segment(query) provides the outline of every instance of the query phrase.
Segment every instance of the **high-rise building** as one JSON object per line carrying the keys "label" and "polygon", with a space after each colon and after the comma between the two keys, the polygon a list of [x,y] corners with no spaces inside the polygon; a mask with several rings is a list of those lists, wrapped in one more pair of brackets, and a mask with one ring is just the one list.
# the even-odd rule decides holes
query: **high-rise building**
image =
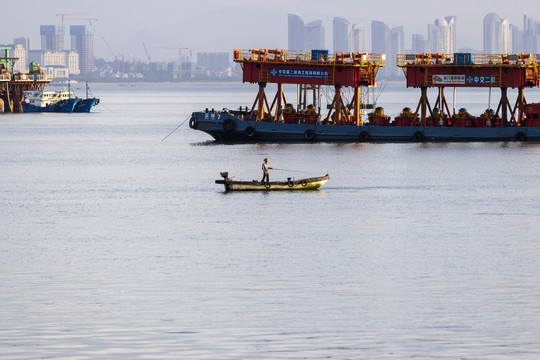
{"label": "high-rise building", "polygon": [[[386,58],[388,62],[388,56],[390,49],[391,44],[390,29],[384,22],[373,20],[371,26],[371,42],[372,52],[378,54],[386,54]],[[382,76],[386,76],[389,72],[389,65],[387,62],[387,65],[379,70],[379,74]]]}
{"label": "high-rise building", "polygon": [[457,20],[456,16],[446,16],[445,19],[445,27],[447,27],[447,31],[445,31],[445,36],[443,42],[445,53],[450,54],[455,53],[457,48],[456,43],[456,22]]}
{"label": "high-rise building", "polygon": [[437,25],[433,24],[428,24],[428,32],[427,49],[429,53],[434,53],[441,52],[442,46],[442,38],[441,31]]}
{"label": "high-rise building", "polygon": [[512,40],[510,32],[510,27],[508,19],[501,19],[496,13],[489,13],[484,17],[483,26],[483,51],[487,54],[500,54],[512,52]]}
{"label": "high-rise building", "polygon": [[333,22],[333,48],[335,52],[365,52],[365,30],[361,24],[352,24],[346,19],[338,17],[334,17]]}
{"label": "high-rise building", "polygon": [[322,24],[322,20],[316,20],[306,24],[305,29],[305,45],[304,49],[309,50],[322,50],[326,49],[325,44],[325,29]]}
{"label": "high-rise building", "polygon": [[12,57],[17,58],[19,59],[15,62],[14,71],[16,72],[20,72],[22,73],[27,72],[27,50],[20,44],[14,44],[12,50]]}
{"label": "high-rise building", "polygon": [[40,25],[41,43],[41,50],[56,51],[60,51],[64,50],[64,27],[55,25]]}
{"label": "high-rise building", "polygon": [[390,41],[391,43],[387,58],[387,68],[388,66],[387,76],[395,77],[400,75],[401,69],[397,67],[397,55],[405,53],[404,44],[404,35],[403,26],[391,28],[390,35]]}
{"label": "high-rise building", "polygon": [[197,52],[197,65],[203,68],[204,70],[212,72],[220,72],[226,70],[230,65],[230,54],[227,52]]}
{"label": "high-rise building", "polygon": [[20,37],[14,39],[14,44],[15,46],[20,45],[27,51],[31,50],[31,38]]}
{"label": "high-rise building", "polygon": [[352,26],[349,21],[343,18],[339,17],[334,17],[333,22],[333,48],[334,52],[350,52],[352,49]]}
{"label": "high-rise building", "polygon": [[456,48],[455,44],[456,32],[456,16],[449,16],[444,19],[436,19],[434,24],[428,24],[428,31],[427,50],[432,53],[439,53],[450,54],[454,53]]}
{"label": "high-rise building", "polygon": [[77,52],[64,50],[63,51],[35,50],[30,50],[28,53],[28,61],[34,61],[39,63],[48,76],[67,78],[71,75],[77,75],[80,73],[79,66],[79,55]]}
{"label": "high-rise building", "polygon": [[94,34],[95,30],[93,25],[70,25],[71,43],[71,49],[79,53],[79,68],[82,75],[92,72],[94,68]]}
{"label": "high-rise building", "polygon": [[303,21],[299,16],[292,14],[288,14],[288,50],[311,50],[316,49],[321,50],[325,49],[325,30],[321,20],[313,21],[305,25]]}
{"label": "high-rise building", "polygon": [[413,34],[412,37],[412,53],[415,53],[420,54],[426,52],[426,41],[424,36],[420,34]]}
{"label": "high-rise building", "polygon": [[288,14],[288,50],[304,50],[305,36],[305,26],[303,20],[299,16],[292,14]]}
{"label": "high-rise building", "polygon": [[523,51],[527,53],[536,53],[540,52],[540,22],[535,19],[531,18],[524,14],[523,35]]}
{"label": "high-rise building", "polygon": [[510,25],[511,40],[512,46],[511,52],[516,54],[519,53],[523,52],[524,45],[523,41],[524,37],[524,32],[518,26],[514,25]]}
{"label": "high-rise building", "polygon": [[361,24],[355,24],[353,27],[353,33],[352,48],[351,50],[355,52],[365,52],[365,30]]}
{"label": "high-rise building", "polygon": [[371,40],[372,52],[374,53],[378,53],[382,54],[386,52],[390,44],[390,30],[388,26],[383,22],[374,20],[372,21],[371,32],[372,42]]}

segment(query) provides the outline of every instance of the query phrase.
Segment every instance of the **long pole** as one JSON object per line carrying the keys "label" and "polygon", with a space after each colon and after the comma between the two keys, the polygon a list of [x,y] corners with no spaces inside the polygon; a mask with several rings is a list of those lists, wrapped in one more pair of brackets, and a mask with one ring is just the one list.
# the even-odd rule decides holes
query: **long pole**
{"label": "long pole", "polygon": [[273,170],[284,171],[296,172],[301,173],[306,173],[305,171],[301,171],[288,169],[272,168]]}

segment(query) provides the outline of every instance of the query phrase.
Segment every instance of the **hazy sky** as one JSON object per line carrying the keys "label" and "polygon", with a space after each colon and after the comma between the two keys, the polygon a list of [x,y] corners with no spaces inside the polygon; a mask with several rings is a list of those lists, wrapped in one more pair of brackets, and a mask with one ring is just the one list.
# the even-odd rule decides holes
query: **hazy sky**
{"label": "hazy sky", "polygon": [[[362,23],[367,30],[366,41],[370,44],[370,27],[372,19],[385,22],[389,27],[404,26],[406,48],[411,46],[412,33],[427,35],[427,25],[437,18],[453,15],[457,16],[457,47],[468,47],[482,49],[482,25],[484,16],[491,11],[509,19],[511,23],[522,27],[524,14],[540,20],[540,6],[537,0],[516,0],[512,1],[492,0],[431,0],[411,1],[399,0],[375,1],[315,0],[148,0],[143,1],[91,0],[47,0],[46,2],[30,1],[17,1],[4,4],[1,24],[0,43],[11,43],[15,37],[31,37],[33,49],[40,49],[39,25],[60,24],[59,13],[74,14],[65,16],[65,25],[89,23],[79,19],[96,18],[95,56],[109,59],[113,57],[103,41],[104,37],[117,54],[133,54],[136,58],[146,59],[142,42],[144,41],[153,60],[169,60],[176,57],[178,53],[174,48],[179,46],[191,48],[195,51],[231,51],[236,48],[287,48],[287,13],[298,14],[306,22],[321,19],[326,27],[326,47],[332,49],[332,20],[334,16],[344,17],[352,23]],[[67,49],[71,45],[67,35],[65,45]]]}

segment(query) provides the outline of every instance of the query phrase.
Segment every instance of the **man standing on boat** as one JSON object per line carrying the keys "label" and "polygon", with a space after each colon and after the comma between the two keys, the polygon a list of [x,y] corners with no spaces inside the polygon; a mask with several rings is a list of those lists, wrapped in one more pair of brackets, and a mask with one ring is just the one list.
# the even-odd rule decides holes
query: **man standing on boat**
{"label": "man standing on boat", "polygon": [[269,182],[269,169],[273,169],[272,170],[274,169],[268,166],[268,158],[265,158],[263,164],[262,163],[263,177],[261,181],[262,182]]}

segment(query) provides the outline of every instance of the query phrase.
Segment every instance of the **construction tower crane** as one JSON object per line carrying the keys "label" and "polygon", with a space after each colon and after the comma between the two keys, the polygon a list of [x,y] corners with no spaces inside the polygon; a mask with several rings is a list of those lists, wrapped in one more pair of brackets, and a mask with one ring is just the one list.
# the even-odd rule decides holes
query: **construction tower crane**
{"label": "construction tower crane", "polygon": [[149,65],[151,61],[151,57],[149,53],[145,44],[145,42],[142,43],[147,57],[148,59],[148,60]]}
{"label": "construction tower crane", "polygon": [[109,44],[106,39],[102,36],[102,38],[106,45],[109,50],[113,56],[115,60],[118,60],[118,55],[114,52]]}
{"label": "construction tower crane", "polygon": [[60,13],[55,15],[58,17],[59,16],[61,17],[61,21],[62,29],[63,31],[64,23],[64,18],[69,16],[80,15],[87,15],[87,13]]}
{"label": "construction tower crane", "polygon": [[90,26],[92,25],[92,23],[97,21],[99,19],[95,18],[76,18],[71,20],[83,20],[88,21]]}

